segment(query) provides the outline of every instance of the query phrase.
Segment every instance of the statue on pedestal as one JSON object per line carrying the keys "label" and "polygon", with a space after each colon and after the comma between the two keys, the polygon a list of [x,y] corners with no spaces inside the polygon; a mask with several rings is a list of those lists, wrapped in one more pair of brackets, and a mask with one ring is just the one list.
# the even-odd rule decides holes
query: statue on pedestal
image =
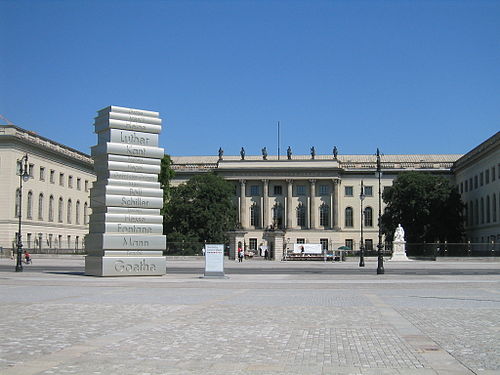
{"label": "statue on pedestal", "polygon": [[219,148],[218,154],[219,160],[222,160],[223,158],[224,150],[221,148]]}
{"label": "statue on pedestal", "polygon": [[333,155],[336,160],[338,155],[338,150],[336,146],[334,146],[333,151]]}
{"label": "statue on pedestal", "polygon": [[315,148],[313,145],[310,150],[312,160],[313,159],[315,159],[316,151],[315,152]]}
{"label": "statue on pedestal", "polygon": [[399,224],[395,231],[394,236],[393,242],[405,242],[404,235],[405,237],[405,233],[404,230],[401,225],[402,224]]}
{"label": "statue on pedestal", "polygon": [[245,151],[243,147],[241,147],[240,153],[241,157],[241,160],[244,160],[245,158]]}
{"label": "statue on pedestal", "polygon": [[406,242],[404,238],[405,234],[404,230],[400,223],[395,231],[393,241],[393,251],[392,256],[390,260],[393,261],[411,261],[407,258],[406,251]]}
{"label": "statue on pedestal", "polygon": [[291,160],[292,154],[292,150],[290,146],[289,146],[287,150],[287,159],[290,160]]}
{"label": "statue on pedestal", "polygon": [[267,149],[265,146],[262,150],[262,152],[263,160],[267,160],[268,152],[267,153]]}

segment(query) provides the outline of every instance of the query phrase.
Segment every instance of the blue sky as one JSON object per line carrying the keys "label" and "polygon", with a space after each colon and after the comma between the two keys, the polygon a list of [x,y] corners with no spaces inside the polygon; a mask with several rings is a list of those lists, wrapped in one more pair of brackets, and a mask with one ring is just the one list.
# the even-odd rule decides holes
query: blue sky
{"label": "blue sky", "polygon": [[277,146],[277,120],[281,125],[281,149],[283,153],[290,144],[295,154],[308,154],[312,145],[319,154],[329,154],[335,144],[343,154],[373,154],[378,146],[386,154],[417,153],[465,153],[500,129],[500,1],[415,1],[156,1],[0,0],[0,113],[15,124],[87,153],[97,141],[92,124],[96,111],[111,104],[158,111],[165,122],[160,144],[172,155],[215,155],[221,146],[229,156],[245,146],[247,154],[259,154],[263,146],[275,155]]}

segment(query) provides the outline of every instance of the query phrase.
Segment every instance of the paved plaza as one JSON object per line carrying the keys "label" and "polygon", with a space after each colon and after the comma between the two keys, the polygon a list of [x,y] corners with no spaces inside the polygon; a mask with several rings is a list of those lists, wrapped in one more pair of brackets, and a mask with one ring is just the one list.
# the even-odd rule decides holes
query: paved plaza
{"label": "paved plaza", "polygon": [[415,374],[500,374],[500,263],[488,261],[385,262],[386,275],[376,275],[376,261],[368,260],[363,270],[354,262],[335,263],[246,261],[241,264],[226,260],[226,279],[203,279],[203,259],[167,261],[167,275],[160,277],[104,278],[83,276],[84,262],[82,258],[60,259],[35,259],[34,264],[25,266],[25,272],[15,274],[13,260],[0,259],[0,375],[55,374],[269,374]]}

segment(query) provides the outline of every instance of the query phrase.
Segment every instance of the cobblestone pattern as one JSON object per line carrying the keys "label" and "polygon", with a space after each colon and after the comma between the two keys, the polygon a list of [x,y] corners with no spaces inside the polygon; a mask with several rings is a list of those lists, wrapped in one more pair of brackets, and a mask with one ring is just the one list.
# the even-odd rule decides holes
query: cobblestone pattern
{"label": "cobblestone pattern", "polygon": [[92,338],[119,331],[124,327],[145,319],[158,318],[167,316],[181,307],[175,306],[143,305],[98,305],[76,304],[0,304],[0,330],[1,334],[0,357],[0,374],[3,368],[61,350],[75,344],[82,343]]}
{"label": "cobblestone pattern", "polygon": [[500,372],[500,337],[498,309],[473,309],[464,308],[416,309],[401,308],[397,310],[425,334],[431,338],[457,359],[477,372],[488,370]]}

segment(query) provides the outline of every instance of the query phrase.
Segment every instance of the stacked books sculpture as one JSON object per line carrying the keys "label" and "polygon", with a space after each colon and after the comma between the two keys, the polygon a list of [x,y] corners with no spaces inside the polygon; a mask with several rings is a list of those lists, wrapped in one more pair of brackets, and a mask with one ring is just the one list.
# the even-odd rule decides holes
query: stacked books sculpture
{"label": "stacked books sculpture", "polygon": [[158,181],[164,150],[158,146],[159,136],[162,121],[156,112],[114,106],[110,106],[99,111],[94,123],[99,143],[91,149],[97,179],[90,191],[90,199],[92,211],[89,223],[89,233],[86,239],[87,256],[85,260],[85,271],[86,275],[105,276],[160,275],[166,274],[166,259],[163,255],[166,245],[166,238],[163,234],[163,219],[159,212],[163,205],[163,192]]}

